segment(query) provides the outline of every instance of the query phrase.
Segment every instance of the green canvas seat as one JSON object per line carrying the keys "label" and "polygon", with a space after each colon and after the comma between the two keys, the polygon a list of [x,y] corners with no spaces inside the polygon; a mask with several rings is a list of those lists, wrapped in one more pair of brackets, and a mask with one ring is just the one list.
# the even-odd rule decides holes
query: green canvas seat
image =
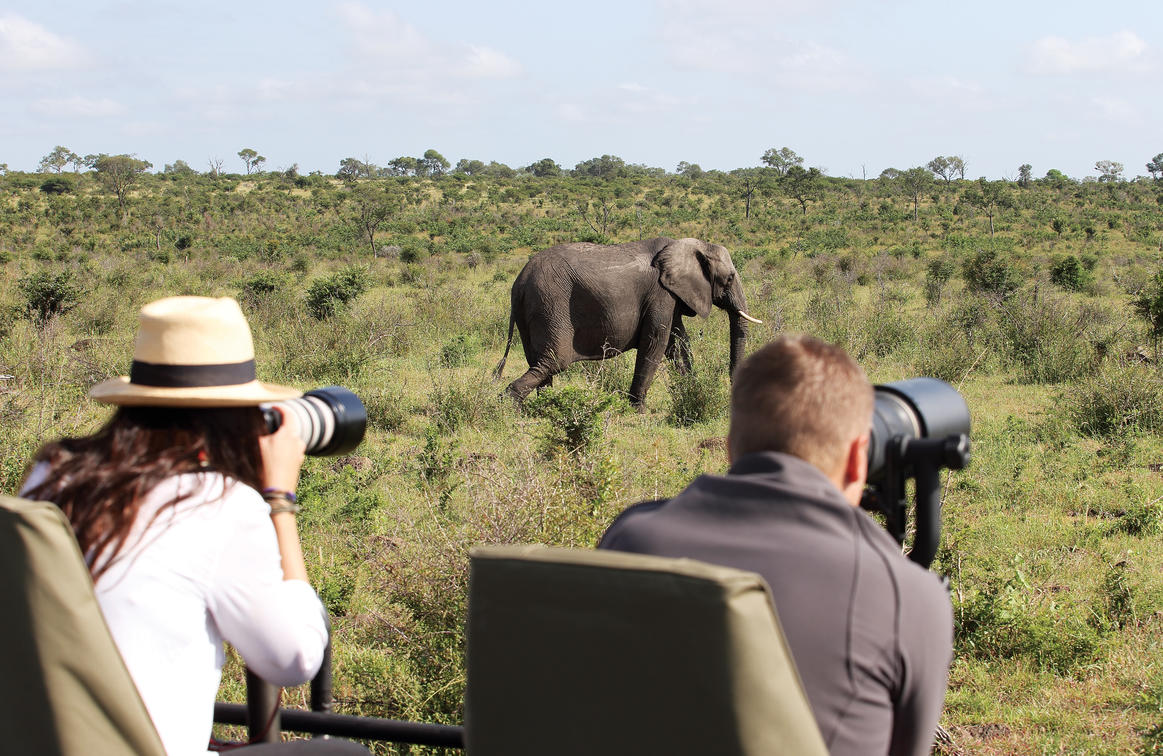
{"label": "green canvas seat", "polygon": [[526,546],[480,547],[472,551],[467,642],[466,745],[470,756],[616,755],[827,756],[765,584],[757,574],[697,562],[614,552]]}
{"label": "green canvas seat", "polygon": [[62,512],[53,504],[0,496],[0,604],[4,607],[0,630],[0,747],[4,753],[46,756],[164,755],[164,749],[104,621],[92,587],[92,583],[72,531]]}

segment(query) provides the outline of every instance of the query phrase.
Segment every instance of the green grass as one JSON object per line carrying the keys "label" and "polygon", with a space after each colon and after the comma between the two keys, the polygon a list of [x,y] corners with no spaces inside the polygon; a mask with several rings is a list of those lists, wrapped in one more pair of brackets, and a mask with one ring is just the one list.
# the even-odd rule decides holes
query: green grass
{"label": "green grass", "polygon": [[[93,430],[109,413],[85,397],[89,385],[127,369],[138,306],[160,296],[184,293],[238,296],[254,329],[261,378],[306,388],[340,382],[365,398],[371,423],[366,441],[351,457],[308,460],[303,477],[301,527],[311,578],[334,616],[337,711],[459,724],[464,683],[462,648],[467,550],[476,543],[533,542],[590,547],[618,511],[635,501],[673,495],[700,473],[725,470],[727,326],[723,313],[689,321],[696,380],[661,369],[642,413],[606,411],[575,418],[588,444],[546,443],[556,428],[501,396],[505,384],[525,370],[518,345],[499,383],[489,377],[505,345],[510,283],[531,251],[586,233],[575,206],[596,187],[580,180],[398,181],[408,201],[377,236],[377,246],[397,246],[408,255],[372,258],[351,225],[338,183],[300,190],[273,176],[180,182],[143,177],[125,220],[84,174],[72,194],[45,196],[16,176],[0,177],[0,375],[0,412],[7,438],[0,452],[0,488],[13,492],[31,454],[44,440]],[[1163,508],[1163,462],[1157,364],[1126,361],[1127,354],[1152,351],[1147,326],[1129,304],[1160,268],[1160,214],[1152,186],[1032,188],[996,220],[996,237],[960,203],[958,182],[923,200],[919,221],[877,182],[834,181],[805,217],[786,198],[763,197],[747,221],[726,176],[702,180],[632,179],[605,187],[618,196],[614,241],[645,235],[697,236],[726,244],[735,253],[752,314],[766,321],[751,330],[750,348],[781,331],[807,331],[842,343],[881,382],[927,373],[950,380],[965,394],[974,422],[972,466],[950,478],[944,496],[944,539],[934,567],[950,575],[958,631],[944,725],[953,738],[942,753],[1159,753],[1163,743]],[[619,396],[629,388],[634,354],[572,367],[554,383],[585,410],[589,398]],[[963,270],[980,248],[994,251],[1023,285],[1008,296],[968,291]],[[55,281],[63,272],[81,296],[64,312],[40,323],[23,281]],[[1093,281],[1077,292],[1051,282],[1051,266],[1065,255],[1096,260]],[[231,656],[221,696],[241,701],[241,665]],[[925,286],[934,259],[952,271],[936,298]],[[327,295],[319,281],[331,282],[342,300],[319,320]],[[164,220],[167,255],[157,255],[153,223]],[[1061,236],[1049,229],[1052,216],[1065,219]]]}

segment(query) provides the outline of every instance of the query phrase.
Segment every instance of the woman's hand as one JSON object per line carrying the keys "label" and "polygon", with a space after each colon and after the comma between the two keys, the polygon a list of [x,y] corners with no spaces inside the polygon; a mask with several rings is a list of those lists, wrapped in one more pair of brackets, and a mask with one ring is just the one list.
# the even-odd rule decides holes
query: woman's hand
{"label": "woman's hand", "polygon": [[298,433],[297,422],[294,416],[284,412],[282,408],[275,407],[282,417],[282,424],[276,432],[258,437],[263,466],[263,487],[293,493],[296,489],[300,471],[305,457],[305,445]]}

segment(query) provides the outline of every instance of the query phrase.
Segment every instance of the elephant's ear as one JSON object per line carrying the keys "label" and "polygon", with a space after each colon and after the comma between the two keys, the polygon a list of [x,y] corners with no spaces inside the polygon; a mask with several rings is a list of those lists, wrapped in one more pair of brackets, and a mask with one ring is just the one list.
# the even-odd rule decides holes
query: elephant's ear
{"label": "elephant's ear", "polygon": [[706,262],[696,246],[683,240],[673,242],[657,253],[652,264],[660,270],[659,276],[660,284],[695,313],[702,317],[709,316],[712,292],[710,280],[705,271]]}

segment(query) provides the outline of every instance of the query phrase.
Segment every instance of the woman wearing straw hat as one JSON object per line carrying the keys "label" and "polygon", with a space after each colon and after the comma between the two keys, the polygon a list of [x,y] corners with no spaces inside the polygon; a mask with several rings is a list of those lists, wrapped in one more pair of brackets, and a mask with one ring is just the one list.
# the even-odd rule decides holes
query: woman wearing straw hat
{"label": "woman wearing straw hat", "polygon": [[228,298],[174,297],[150,303],[141,310],[131,374],[95,385],[90,397],[119,407],[107,424],[93,435],[47,444],[37,455],[22,490],[23,496],[56,502],[71,521],[94,580],[97,597],[114,638],[169,754],[206,752],[224,655],[222,640],[230,641],[256,673],[275,685],[300,684],[316,674],[328,639],[323,607],[308,582],[295,521],[295,490],[305,450],[290,417],[275,434],[267,434],[259,404],[297,397],[296,389],[257,382],[251,333],[237,302]]}

